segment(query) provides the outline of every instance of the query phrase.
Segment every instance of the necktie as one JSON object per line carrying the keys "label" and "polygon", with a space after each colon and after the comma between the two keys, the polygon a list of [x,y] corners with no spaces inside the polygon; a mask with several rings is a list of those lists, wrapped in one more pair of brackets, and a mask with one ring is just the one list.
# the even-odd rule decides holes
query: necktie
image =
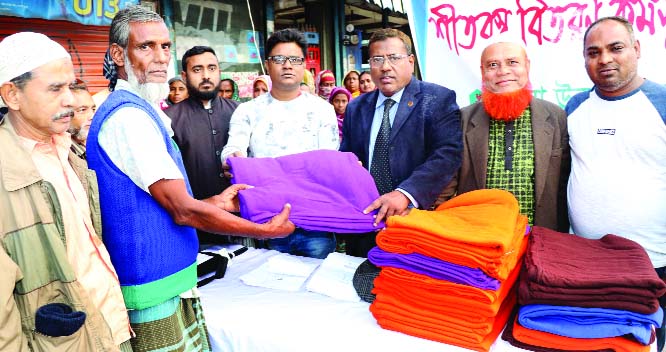
{"label": "necktie", "polygon": [[370,172],[375,181],[380,195],[393,191],[393,185],[391,179],[391,174],[389,160],[389,140],[391,129],[389,114],[390,108],[396,103],[391,98],[384,101],[384,111],[381,126],[376,138]]}

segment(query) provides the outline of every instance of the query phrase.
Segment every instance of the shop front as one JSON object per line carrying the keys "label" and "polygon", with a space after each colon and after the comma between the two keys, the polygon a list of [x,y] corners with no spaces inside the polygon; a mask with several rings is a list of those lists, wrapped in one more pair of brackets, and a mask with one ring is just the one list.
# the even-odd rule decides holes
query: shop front
{"label": "shop front", "polygon": [[[336,75],[339,86],[345,73],[353,69],[360,71],[367,68],[367,42],[372,32],[380,28],[393,27],[408,32],[407,20],[401,5],[396,6],[392,0],[348,0],[344,1],[312,0],[144,0],[139,3],[160,13],[169,27],[174,45],[171,77],[180,73],[182,55],[194,45],[208,45],[216,51],[223,78],[231,78],[238,84],[240,100],[249,100],[252,96],[252,82],[257,76],[265,73],[264,60],[264,44],[267,37],[275,30],[286,28],[297,28],[305,33],[308,43],[306,58],[307,69],[315,75],[322,69],[331,69]],[[66,0],[46,3],[35,0],[6,0],[0,4],[0,40],[9,35],[21,31],[33,31],[46,34],[67,48],[72,55],[77,77],[87,82],[92,93],[103,90],[108,83],[102,73],[103,58],[108,45],[108,32],[110,23],[117,12],[128,5],[138,4],[140,0]]]}
{"label": "shop front", "polygon": [[317,37],[317,43],[309,46],[314,47],[319,57],[317,72],[321,69],[330,69],[336,74],[337,85],[341,85],[343,76],[351,70],[361,71],[370,68],[367,64],[368,58],[367,50],[369,37],[377,30],[383,28],[397,28],[410,35],[407,16],[404,12],[401,0],[355,0],[337,1],[315,0],[275,0],[275,29],[291,27],[312,31]]}
{"label": "shop front", "polygon": [[175,51],[178,72],[182,69],[181,60],[184,53],[193,46],[201,45],[209,46],[215,50],[218,58],[223,78],[231,78],[239,85],[239,96],[243,101],[252,98],[252,82],[256,76],[264,73],[262,58],[266,32],[266,6],[265,1],[226,0],[216,1],[194,0],[173,0],[173,18],[175,42],[176,46]]}
{"label": "shop front", "polygon": [[138,0],[69,0],[48,2],[33,0],[8,0],[0,3],[0,40],[14,33],[25,31],[43,33],[59,43],[71,53],[74,66],[76,77],[85,81],[89,85],[89,90],[94,93],[107,87],[108,81],[103,77],[102,70],[103,59],[108,45],[109,26],[116,13],[122,8],[129,5],[138,3]]}

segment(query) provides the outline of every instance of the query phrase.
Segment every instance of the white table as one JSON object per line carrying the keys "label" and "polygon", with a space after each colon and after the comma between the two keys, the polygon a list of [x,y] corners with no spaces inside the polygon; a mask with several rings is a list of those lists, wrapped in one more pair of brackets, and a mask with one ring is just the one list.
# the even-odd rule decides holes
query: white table
{"label": "white table", "polygon": [[[233,259],[233,264],[228,268],[224,278],[216,280],[201,288],[202,302],[212,345],[214,351],[265,352],[323,352],[330,351],[341,352],[360,351],[364,352],[445,351],[457,352],[470,350],[382,329],[369,311],[369,304],[365,302],[352,302],[337,300],[321,294],[309,292],[302,288],[297,292],[288,292],[244,285],[239,277],[257,268],[271,257],[279,252],[250,248],[247,252]],[[498,338],[490,351],[523,351]],[[300,258],[304,261],[319,263],[320,259]]]}

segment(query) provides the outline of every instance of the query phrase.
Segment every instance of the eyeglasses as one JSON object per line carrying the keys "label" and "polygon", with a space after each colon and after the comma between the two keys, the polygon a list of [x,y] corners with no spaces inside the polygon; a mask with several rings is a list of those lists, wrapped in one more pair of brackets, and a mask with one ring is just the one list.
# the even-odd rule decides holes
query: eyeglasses
{"label": "eyeglasses", "polygon": [[381,56],[375,56],[371,57],[368,61],[371,67],[377,67],[375,68],[382,67],[384,64],[387,57],[389,62],[391,66],[392,65],[397,65],[401,60],[410,56],[412,55],[402,54],[389,54],[391,55]]}
{"label": "eyeglasses", "polygon": [[292,65],[302,65],[304,62],[304,57],[290,56],[278,55],[274,55],[276,56],[271,56],[267,57],[267,60],[269,60],[276,64],[281,65],[286,64],[284,63],[288,60]]}

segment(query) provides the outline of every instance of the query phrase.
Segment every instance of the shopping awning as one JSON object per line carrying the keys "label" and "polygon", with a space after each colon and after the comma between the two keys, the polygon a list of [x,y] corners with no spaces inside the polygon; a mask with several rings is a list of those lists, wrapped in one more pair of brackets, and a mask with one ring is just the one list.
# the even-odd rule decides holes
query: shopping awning
{"label": "shopping awning", "polygon": [[386,12],[387,26],[394,28],[408,25],[408,19],[403,7],[402,0],[347,0],[345,4],[345,23],[349,24],[353,24],[355,28],[364,30],[366,32],[371,32],[382,27],[382,16]]}
{"label": "shopping awning", "polygon": [[403,5],[402,0],[365,0],[365,2],[378,6],[382,9],[387,8],[392,11],[397,12],[404,13],[404,9]]}

